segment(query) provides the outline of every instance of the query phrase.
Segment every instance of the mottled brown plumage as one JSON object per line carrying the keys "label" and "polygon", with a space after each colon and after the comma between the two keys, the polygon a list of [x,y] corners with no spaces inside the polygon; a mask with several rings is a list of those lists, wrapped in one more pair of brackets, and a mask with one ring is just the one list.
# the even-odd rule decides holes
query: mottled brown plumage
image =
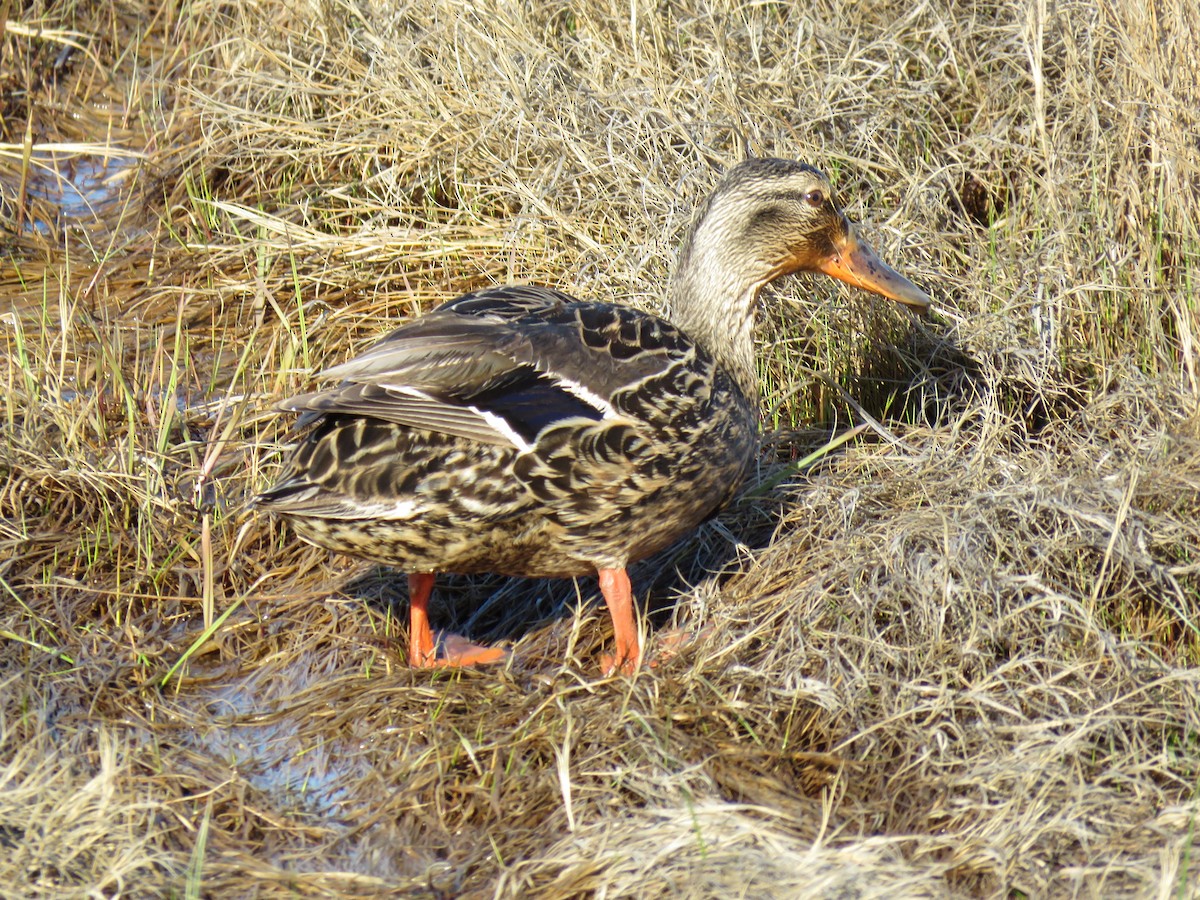
{"label": "mottled brown plumage", "polygon": [[565,577],[597,573],[617,631],[614,664],[631,671],[641,659],[625,566],[666,547],[724,505],[736,491],[759,443],[752,321],[759,289],[771,280],[796,271],[821,271],[921,310],[930,302],[923,292],[878,260],[834,204],[827,179],[809,165],[758,158],[736,165],[700,207],[683,245],[672,289],[669,321],[628,307],[582,302],[555,290],[526,286],[497,287],[468,294],[398,328],[365,354],[323,373],[341,384],[282,403],[311,428],[275,485],[257,498],[260,505],[289,519],[300,536],[317,545],[406,569],[412,578],[411,665],[462,664],[489,660],[499,653],[465,644],[438,658],[425,614],[433,572]]}

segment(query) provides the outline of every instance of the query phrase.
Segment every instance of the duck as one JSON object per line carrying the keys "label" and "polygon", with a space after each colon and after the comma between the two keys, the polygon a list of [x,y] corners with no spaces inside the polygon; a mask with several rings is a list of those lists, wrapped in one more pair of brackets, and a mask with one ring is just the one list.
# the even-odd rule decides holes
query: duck
{"label": "duck", "polygon": [[925,314],[930,296],[881,260],[838,206],[829,178],[806,162],[754,157],[731,166],[697,210],[684,236],[663,316],[620,304],[580,300],[554,288],[531,285],[494,286],[467,293],[401,325],[364,353],[321,374],[335,385],[282,401],[278,410],[301,414],[295,426],[304,433],[274,484],[254,498],[258,507],[288,521],[300,538],[316,546],[404,570],[409,582],[408,664],[419,668],[476,665],[504,660],[506,651],[433,631],[427,610],[438,573],[485,573],[538,578],[597,576],[613,630],[613,651],[600,660],[605,674],[634,673],[645,659],[627,567],[670,546],[722,509],[735,496],[759,450],[759,417],[754,330],[762,287],[797,272],[819,272]]}

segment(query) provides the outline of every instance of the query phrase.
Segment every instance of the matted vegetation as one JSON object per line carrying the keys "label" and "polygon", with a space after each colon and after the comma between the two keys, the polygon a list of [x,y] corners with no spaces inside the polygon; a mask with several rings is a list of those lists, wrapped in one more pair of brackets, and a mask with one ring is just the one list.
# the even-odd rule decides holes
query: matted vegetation
{"label": "matted vegetation", "polygon": [[[0,66],[4,248],[0,285],[0,883],[6,896],[852,897],[1196,896],[1200,761],[1200,62],[1200,14],[1194,1],[794,4],[350,2],[289,0],[173,6],[39,0],[9,11]],[[404,318],[473,287],[515,279],[656,310],[690,211],[744,147],[819,164],[879,252],[936,298],[929,323],[822,279],[793,279],[766,298],[760,331],[766,442],[759,475],[730,509],[679,548],[634,570],[635,587],[658,613],[710,636],[652,671],[607,680],[598,675],[606,624],[594,583],[446,579],[440,620],[513,648],[505,667],[446,674],[408,671],[400,655],[405,579],[306,546],[244,503],[270,481],[293,434],[270,407]],[[863,420],[872,427],[811,467],[793,462]]]}

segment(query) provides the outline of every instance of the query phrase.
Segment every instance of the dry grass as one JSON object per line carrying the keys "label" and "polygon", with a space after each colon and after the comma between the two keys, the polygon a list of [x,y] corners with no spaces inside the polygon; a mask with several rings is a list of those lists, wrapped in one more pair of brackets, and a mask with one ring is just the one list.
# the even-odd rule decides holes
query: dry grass
{"label": "dry grass", "polygon": [[[359,4],[289,0],[165,7],[44,0],[10,11],[0,59],[3,250],[0,320],[0,880],[9,896],[849,897],[1200,896],[1194,836],[1200,809],[1200,233],[1200,13],[1191,0],[998,4],[607,4]],[[403,579],[310,549],[241,504],[270,480],[289,435],[268,407],[406,316],[472,287],[513,279],[563,286],[581,295],[657,309],[681,229],[744,139],[758,152],[812,160],[833,173],[844,201],[883,255],[934,294],[939,314],[929,325],[822,281],[794,281],[768,297],[761,338],[769,443],[758,482],[720,520],[634,576],[654,607],[713,636],[663,667],[630,679],[597,679],[603,624],[593,583],[451,580],[441,615],[479,637],[513,641],[515,661],[500,670],[429,675],[404,669],[395,648]],[[867,416],[872,434],[799,474],[789,462]]]}

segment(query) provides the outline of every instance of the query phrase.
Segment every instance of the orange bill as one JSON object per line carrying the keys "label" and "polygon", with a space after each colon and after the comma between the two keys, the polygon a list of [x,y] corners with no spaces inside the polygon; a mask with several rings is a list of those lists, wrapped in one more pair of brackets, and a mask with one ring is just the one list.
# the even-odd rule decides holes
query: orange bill
{"label": "orange bill", "polygon": [[823,273],[865,290],[878,294],[903,304],[919,312],[927,310],[931,301],[928,295],[902,275],[883,262],[869,245],[859,239],[852,225],[846,230],[844,237],[834,243],[833,251],[819,262],[818,267]]}

